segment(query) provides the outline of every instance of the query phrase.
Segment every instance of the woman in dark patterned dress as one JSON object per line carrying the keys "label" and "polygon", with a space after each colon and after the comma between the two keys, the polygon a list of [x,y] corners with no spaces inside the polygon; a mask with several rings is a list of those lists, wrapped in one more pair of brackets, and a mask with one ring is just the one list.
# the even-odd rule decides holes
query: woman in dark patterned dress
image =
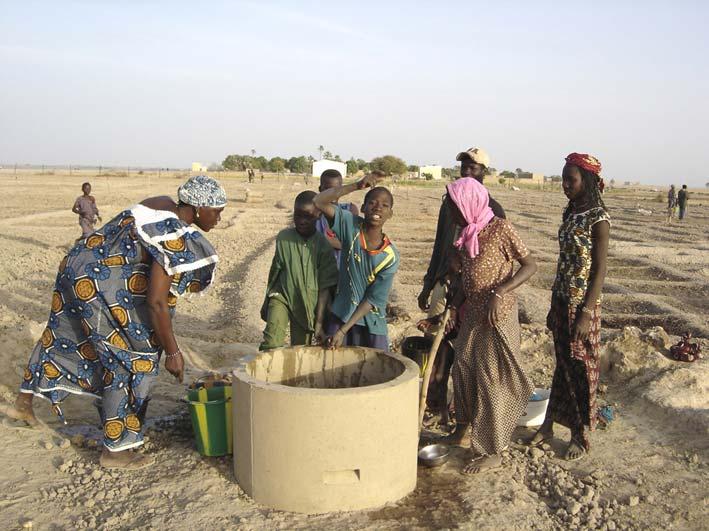
{"label": "woman in dark patterned dress", "polygon": [[143,444],[143,426],[151,385],[157,377],[160,357],[164,352],[165,368],[181,382],[183,377],[184,361],[173,333],[172,318],[178,296],[204,291],[212,282],[218,258],[212,246],[192,224],[207,232],[216,226],[226,202],[225,192],[218,182],[206,176],[195,176],[178,189],[179,203],[166,196],[150,198],[119,214],[105,225],[77,243],[61,262],[55,284],[48,323],[32,353],[14,406],[2,406],[2,413],[35,426],[38,422],[31,407],[34,395],[48,399],[62,420],[61,402],[70,394],[87,395],[97,399],[104,435],[101,465],[112,468],[137,469],[152,463],[152,457],[128,451]]}
{"label": "woman in dark patterned dress", "polygon": [[552,290],[552,301],[546,324],[553,333],[556,359],[556,365],[546,417],[541,427],[529,442],[533,445],[539,445],[553,437],[553,423],[556,422],[571,429],[571,438],[564,458],[570,460],[580,459],[589,449],[588,431],[595,429],[598,416],[596,397],[599,374],[600,313],[601,293],[606,273],[610,222],[599,188],[601,163],[591,155],[572,153],[567,157],[562,176],[562,185],[569,202],[564,212],[559,232],[560,251],[555,281]]}

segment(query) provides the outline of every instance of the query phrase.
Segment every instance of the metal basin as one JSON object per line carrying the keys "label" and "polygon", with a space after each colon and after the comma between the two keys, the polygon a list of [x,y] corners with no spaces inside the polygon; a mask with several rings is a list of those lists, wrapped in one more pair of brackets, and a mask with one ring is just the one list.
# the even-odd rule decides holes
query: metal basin
{"label": "metal basin", "polygon": [[450,453],[449,447],[443,444],[431,444],[421,448],[418,452],[418,459],[421,464],[430,467],[436,467],[441,465],[448,461]]}

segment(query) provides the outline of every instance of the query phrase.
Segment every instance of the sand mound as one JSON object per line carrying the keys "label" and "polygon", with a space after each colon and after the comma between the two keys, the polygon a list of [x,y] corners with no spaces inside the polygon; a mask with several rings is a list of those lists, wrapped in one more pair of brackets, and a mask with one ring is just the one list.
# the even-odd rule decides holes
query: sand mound
{"label": "sand mound", "polygon": [[626,327],[620,331],[614,332],[602,349],[603,367],[607,369],[606,373],[612,382],[624,384],[626,398],[636,398],[646,402],[646,412],[665,421],[681,427],[688,432],[709,434],[709,364],[705,358],[693,363],[677,362],[668,357],[669,353],[668,348],[672,341],[661,327],[655,327],[644,332],[635,327]]}

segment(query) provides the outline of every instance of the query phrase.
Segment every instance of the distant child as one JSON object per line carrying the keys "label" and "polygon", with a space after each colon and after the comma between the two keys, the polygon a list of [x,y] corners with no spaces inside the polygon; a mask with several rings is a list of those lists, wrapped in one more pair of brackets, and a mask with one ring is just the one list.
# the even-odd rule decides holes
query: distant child
{"label": "distant child", "polygon": [[670,188],[668,192],[667,207],[667,224],[670,224],[675,215],[677,207],[677,198],[674,183]]}
{"label": "distant child", "polygon": [[[330,227],[328,220],[323,213],[317,223],[317,230],[326,236],[332,248],[339,268],[339,264],[342,246],[340,241]],[[323,192],[332,188],[342,187],[343,182],[343,178],[340,172],[334,169],[328,169],[321,174],[320,179],[319,192]],[[337,203],[336,201],[335,205],[344,210],[349,210],[355,216],[359,216],[359,210],[354,203]]]}
{"label": "distant child", "polygon": [[599,416],[596,398],[599,375],[601,293],[607,269],[607,253],[609,241],[610,219],[598,188],[601,165],[597,158],[584,154],[573,153],[566,157],[562,175],[562,187],[569,202],[564,212],[558,234],[560,251],[555,280],[552,289],[551,309],[547,317],[547,326],[553,333],[556,362],[550,397],[544,422],[529,443],[536,446],[552,438],[554,421],[571,430],[571,438],[564,457],[568,460],[577,460],[589,451],[588,430],[595,429]]}
{"label": "distant child", "polygon": [[95,199],[91,194],[91,184],[85,181],[82,185],[83,195],[78,197],[73,205],[72,212],[79,215],[79,222],[82,232],[82,238],[86,238],[94,232],[94,225],[97,219],[100,223],[102,221],[97,207]]}
{"label": "distant child", "polygon": [[282,230],[277,236],[275,253],[269,275],[266,297],[260,315],[266,324],[259,350],[266,350],[283,347],[287,328],[290,322],[291,345],[309,345],[315,339],[321,342],[324,337],[323,324],[331,287],[337,286],[338,276],[336,263],[327,239],[315,230],[320,214],[313,201],[317,193],[305,190],[295,198],[293,218],[295,227]]}
{"label": "distant child", "polygon": [[[384,177],[382,173],[376,172],[366,176],[358,182],[325,190],[315,197],[315,204],[322,211],[342,246],[342,252],[337,292],[332,307],[332,314],[327,331],[329,347],[334,348],[344,345],[364,346],[389,351],[386,315],[386,307],[395,272],[399,265],[399,253],[383,231],[384,223],[393,216],[393,196],[387,188],[375,186]],[[362,208],[363,217],[354,215],[349,211],[336,206],[338,199],[346,194],[372,186],[365,196]]]}
{"label": "distant child", "polygon": [[[452,371],[455,400],[456,431],[445,439],[448,443],[460,445],[469,429],[473,457],[464,468],[465,473],[476,473],[501,467],[501,453],[510,442],[512,433],[527,404],[533,388],[518,360],[520,349],[520,330],[517,301],[514,291],[537,271],[537,265],[512,224],[507,220],[496,216],[491,208],[488,191],[474,178],[460,178],[447,186],[446,202],[453,220],[462,229],[454,245],[462,251],[461,277],[466,307],[454,345],[455,353]],[[515,261],[521,266],[515,272]]]}

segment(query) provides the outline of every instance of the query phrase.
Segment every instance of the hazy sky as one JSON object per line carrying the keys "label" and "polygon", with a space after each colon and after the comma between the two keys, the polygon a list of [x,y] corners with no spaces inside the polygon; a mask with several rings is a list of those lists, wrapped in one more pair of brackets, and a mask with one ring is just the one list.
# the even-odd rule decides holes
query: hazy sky
{"label": "hazy sky", "polygon": [[309,2],[64,1],[0,0],[0,162],[186,166],[193,161],[221,161],[228,153],[248,153],[251,148],[266,157],[316,154],[319,143],[345,158],[396,154],[410,163],[454,164],[455,153],[474,145],[487,149],[497,169],[523,168],[548,174],[560,173],[564,156],[571,151],[590,152],[603,161],[605,177],[654,183],[682,182],[703,186],[709,176],[709,1],[558,1],[428,2],[422,7],[410,2]]}

